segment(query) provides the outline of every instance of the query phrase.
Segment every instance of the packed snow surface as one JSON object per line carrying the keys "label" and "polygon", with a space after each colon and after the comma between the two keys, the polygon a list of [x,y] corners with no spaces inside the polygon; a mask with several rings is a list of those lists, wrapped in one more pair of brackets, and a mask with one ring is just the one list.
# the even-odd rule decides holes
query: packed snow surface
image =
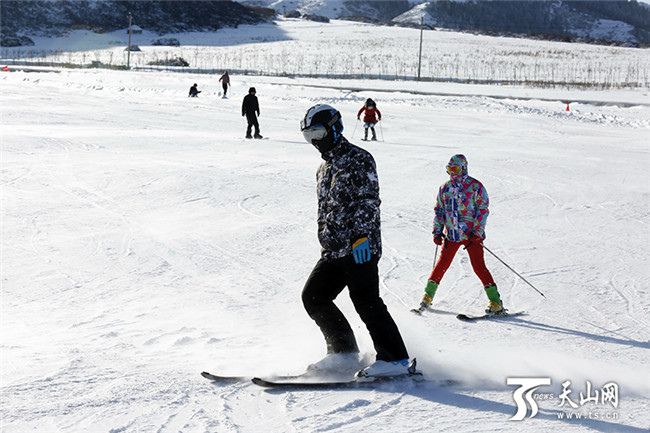
{"label": "packed snow surface", "polygon": [[[96,70],[46,70],[42,73],[11,70],[0,75],[2,98],[2,194],[1,429],[5,433],[44,432],[543,432],[646,432],[650,426],[650,262],[646,247],[650,244],[650,113],[646,89],[588,92],[442,84],[233,76],[228,99],[219,97],[218,75]],[[302,308],[299,292],[317,259],[315,172],[322,159],[303,139],[298,124],[307,109],[317,103],[331,104],[342,112],[346,137],[375,155],[381,187],[384,253],[380,263],[380,291],[421,369],[429,378],[458,379],[462,384],[444,388],[431,383],[390,383],[370,389],[268,391],[250,383],[212,384],[198,373],[259,375],[297,373],[326,354],[322,335]],[[419,302],[436,253],[431,234],[434,199],[448,159],[457,152],[468,156],[470,174],[483,182],[491,198],[485,245],[544,294],[544,298],[488,253],[485,258],[509,310],[528,312],[522,317],[473,323],[457,321],[456,313],[481,314],[488,301],[464,251],[460,251],[440,286],[431,311],[419,317],[408,311]],[[521,421],[511,421],[518,408],[507,378],[551,378],[534,393],[540,412]],[[240,102],[250,86],[257,87],[263,140],[246,140]],[[362,126],[354,117],[367,97],[373,97],[382,113],[378,142],[361,142]],[[352,323],[366,361],[373,359],[372,343],[344,291],[337,302]],[[602,391],[613,382],[618,388],[616,405]],[[198,99],[186,97],[193,82],[203,91]]]}

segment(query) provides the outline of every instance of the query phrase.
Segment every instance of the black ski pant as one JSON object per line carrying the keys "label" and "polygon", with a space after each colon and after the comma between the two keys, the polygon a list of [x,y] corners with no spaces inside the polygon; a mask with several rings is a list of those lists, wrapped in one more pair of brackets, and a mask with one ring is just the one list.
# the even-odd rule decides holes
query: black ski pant
{"label": "black ski pant", "polygon": [[307,312],[320,328],[327,342],[327,353],[355,353],[359,351],[352,328],[340,310],[334,303],[334,299],[347,287],[354,307],[370,333],[376,352],[376,360],[395,361],[408,358],[407,350],[397,327],[379,294],[378,257],[363,264],[355,264],[352,254],[339,259],[327,260],[320,258],[309,277],[302,292],[302,301]]}
{"label": "black ski pant", "polygon": [[260,132],[259,124],[257,118],[257,117],[254,112],[253,114],[246,113],[246,116],[248,124],[247,129],[246,136],[249,137],[251,136],[251,131],[254,126],[255,129],[255,136],[258,136]]}

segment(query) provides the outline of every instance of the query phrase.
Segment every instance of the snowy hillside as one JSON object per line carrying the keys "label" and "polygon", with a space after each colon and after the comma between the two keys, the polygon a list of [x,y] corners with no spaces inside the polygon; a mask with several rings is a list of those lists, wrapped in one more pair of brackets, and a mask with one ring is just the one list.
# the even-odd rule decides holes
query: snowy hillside
{"label": "snowy hillside", "polygon": [[348,17],[364,17],[380,20],[419,25],[423,19],[427,25],[443,28],[469,31],[490,32],[509,32],[534,35],[558,35],[627,42],[650,42],[650,16],[643,2],[629,1],[584,1],[560,0],[551,2],[484,0],[440,0],[384,1],[362,0],[349,1],[343,0],[238,0],[245,4],[272,8],[281,14],[291,11],[297,11],[304,15],[318,15],[334,19]]}
{"label": "snowy hillside", "polygon": [[[30,72],[11,67],[1,74],[1,251],[2,256],[0,429],[5,433],[44,432],[347,432],[647,432],[650,427],[650,258],[646,252],[650,239],[650,109],[646,87],[609,91],[362,80],[289,78],[233,75],[230,99],[220,99],[218,75],[88,69]],[[213,384],[199,376],[203,370],[224,374],[296,374],[326,353],[321,334],[302,308],[299,292],[317,259],[315,175],[321,156],[302,139],[298,125],[307,108],[322,101],[341,109],[346,137],[362,145],[356,113],[368,96],[376,100],[383,115],[377,142],[363,144],[376,158],[381,188],[384,253],[380,263],[381,294],[404,336],[409,351],[429,378],[459,379],[458,385],[443,388],[431,383],[390,383],[369,389],[267,391],[251,383]],[[479,314],[488,302],[464,252],[460,251],[437,292],[434,311],[419,317],[409,311],[420,299],[436,253],[430,235],[434,198],[450,155],[465,153],[471,174],[484,183],[491,197],[486,246],[544,293],[544,299],[489,254],[485,258],[509,309],[527,311],[525,316],[481,323],[465,323],[454,318],[457,313]],[[534,394],[540,412],[521,421],[510,420],[518,409],[508,378],[549,378]],[[255,85],[261,106],[260,124],[266,140],[245,140],[240,99]],[[344,292],[337,301],[352,323],[366,360],[373,358],[372,344]],[[258,41],[257,49],[278,55],[276,44]],[[204,91],[197,100],[186,96],[192,82]],[[604,390],[616,383],[616,400]],[[605,63],[613,51],[597,51]]]}
{"label": "snowy hillside", "polygon": [[[365,17],[389,20],[410,8],[410,1],[389,1],[380,3],[390,3],[399,4],[401,7],[396,8],[394,14],[381,15],[378,8],[379,2],[368,1],[364,0],[353,2],[341,0],[239,0],[237,2],[252,6],[271,8],[282,14],[295,10],[305,15],[316,15],[325,16],[331,19],[336,19],[342,16],[367,16]],[[358,14],[359,11],[363,11],[363,15]]]}

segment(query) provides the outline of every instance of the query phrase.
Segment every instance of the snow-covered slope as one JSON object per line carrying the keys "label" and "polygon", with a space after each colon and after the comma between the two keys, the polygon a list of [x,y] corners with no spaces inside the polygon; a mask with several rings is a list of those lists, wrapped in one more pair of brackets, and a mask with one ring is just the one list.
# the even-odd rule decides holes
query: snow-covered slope
{"label": "snow-covered slope", "polygon": [[[218,98],[218,76],[106,70],[65,70],[39,73],[12,71],[0,75],[2,97],[1,130],[2,270],[0,412],[3,432],[440,432],[646,432],[650,426],[649,317],[649,118],[647,90],[568,92],[566,99],[593,101],[572,103],[568,113],[556,90],[415,83],[402,84],[371,81],[284,79],[233,75],[230,99]],[[367,96],[376,99],[384,117],[378,132],[383,141],[365,145],[377,161],[381,185],[384,252],[380,265],[381,293],[403,334],[411,354],[429,377],[462,379],[463,385],[445,388],[424,384],[383,385],[373,390],[274,392],[246,383],[214,385],[200,377],[201,370],[230,374],[296,373],[325,354],[321,334],[302,309],[299,291],[320,253],[315,231],[317,150],[304,142],[297,126],[306,109],[319,101],[334,105],[343,112],[344,134],[357,144],[362,131],[354,116]],[[456,312],[480,313],[488,302],[464,252],[460,251],[437,293],[434,312],[418,317],[408,311],[420,298],[435,252],[430,233],[433,201],[449,156],[461,152],[468,156],[470,173],[484,182],[491,199],[486,245],[546,295],[544,299],[491,256],[485,257],[509,309],[528,311],[526,316],[495,322],[463,323],[454,318]],[[508,421],[518,410],[507,378],[548,377],[552,384],[536,390],[540,413],[522,421]],[[263,141],[245,141],[240,99],[255,85],[260,100]],[[337,301],[352,322],[364,354],[370,360],[373,348],[345,293]],[[611,382],[618,384],[618,407],[609,399],[580,403]],[[186,97],[194,81],[204,91],[197,100]],[[561,398],[565,382],[570,397],[577,409]],[[629,101],[625,106],[597,101]]]}

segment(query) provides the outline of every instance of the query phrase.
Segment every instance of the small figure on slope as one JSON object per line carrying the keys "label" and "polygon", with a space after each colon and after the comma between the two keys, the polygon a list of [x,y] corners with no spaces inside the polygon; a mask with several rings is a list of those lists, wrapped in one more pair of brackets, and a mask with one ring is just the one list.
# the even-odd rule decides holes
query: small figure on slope
{"label": "small figure on slope", "polygon": [[223,94],[223,98],[227,98],[227,91],[230,84],[230,80],[228,71],[224,71],[226,72],[218,79],[222,82]]}
{"label": "small figure on slope", "polygon": [[368,98],[363,107],[359,111],[357,115],[357,119],[359,120],[362,113],[365,111],[363,120],[364,124],[364,141],[368,139],[368,129],[371,129],[372,133],[372,140],[375,141],[377,140],[376,133],[374,127],[381,119],[381,112],[377,109],[376,104],[372,99]]}
{"label": "small figure on slope", "polygon": [[259,124],[257,118],[260,114],[259,103],[256,94],[256,89],[252,86],[249,90],[249,94],[244,97],[242,105],[242,116],[246,117],[248,122],[246,134],[246,138],[249,139],[253,138],[251,135],[251,131],[254,126],[255,130],[254,138],[259,139],[263,138],[260,134]]}
{"label": "small figure on slope", "polygon": [[303,304],[310,317],[316,322],[324,336],[327,346],[327,357],[308,367],[308,372],[330,372],[355,371],[360,368],[359,350],[351,325],[333,301],[347,286],[354,307],[370,333],[376,352],[376,363],[356,373],[360,377],[391,376],[407,374],[409,362],[406,348],[400,333],[379,293],[378,263],[382,252],[380,229],[380,207],[379,186],[375,162],[370,153],[348,142],[342,134],[343,128],[340,112],[329,105],[318,104],[309,109],[301,123],[301,130],[305,139],[319,151],[323,160],[317,172],[318,218],[318,236],[321,247],[321,256],[307,280],[302,293]]}
{"label": "small figure on slope", "polygon": [[486,267],[484,260],[484,251],[482,243],[485,238],[485,229],[488,215],[489,198],[486,190],[482,183],[468,175],[468,166],[466,156],[458,154],[452,157],[445,168],[451,179],[446,182],[439,188],[434,213],[433,229],[434,243],[442,246],[442,252],[429,278],[420,304],[419,311],[424,311],[430,306],[443,276],[449,267],[458,249],[463,245],[468,252],[473,270],[483,284],[489,303],[486,314],[502,315],[506,312],[492,276]]}
{"label": "small figure on slope", "polygon": [[188,97],[198,97],[198,94],[202,92],[198,90],[198,86],[196,83],[190,88],[189,92]]}

